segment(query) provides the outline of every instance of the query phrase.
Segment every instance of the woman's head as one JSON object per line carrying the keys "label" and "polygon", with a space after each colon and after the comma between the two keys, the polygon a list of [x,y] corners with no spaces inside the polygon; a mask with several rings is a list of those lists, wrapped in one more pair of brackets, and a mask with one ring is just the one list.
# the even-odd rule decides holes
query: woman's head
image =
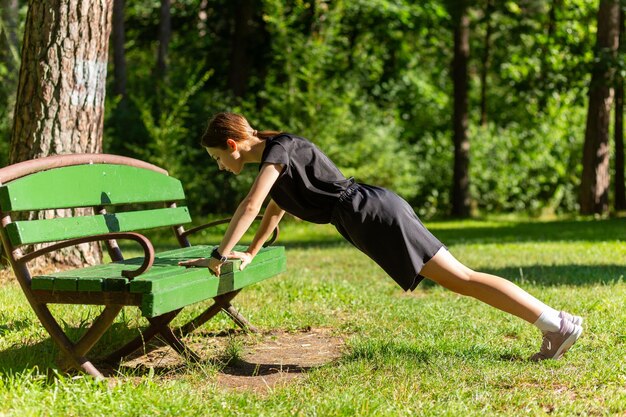
{"label": "woman's head", "polygon": [[266,139],[279,133],[274,131],[266,131],[258,132],[252,128],[246,119],[242,116],[234,113],[222,112],[213,116],[204,134],[201,139],[201,144],[218,164],[220,170],[227,170],[233,173],[238,174],[246,162],[250,162],[250,156],[247,152],[251,150],[253,145],[258,144],[262,140]]}
{"label": "woman's head", "polygon": [[239,142],[246,140],[257,133],[243,116],[233,113],[224,112],[214,115],[201,139],[201,145],[206,148],[228,149],[227,140],[230,139]]}

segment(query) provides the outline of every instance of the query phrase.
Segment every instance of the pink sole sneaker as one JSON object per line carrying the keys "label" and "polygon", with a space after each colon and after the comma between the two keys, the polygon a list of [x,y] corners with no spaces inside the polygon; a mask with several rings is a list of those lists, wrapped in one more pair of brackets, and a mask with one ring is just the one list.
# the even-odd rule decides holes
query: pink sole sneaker
{"label": "pink sole sneaker", "polygon": [[575,324],[569,320],[562,319],[559,331],[551,332],[545,332],[543,336],[543,340],[541,348],[539,352],[531,356],[531,361],[539,361],[549,359],[558,359],[563,356],[579,338],[582,335],[583,329],[580,325]]}

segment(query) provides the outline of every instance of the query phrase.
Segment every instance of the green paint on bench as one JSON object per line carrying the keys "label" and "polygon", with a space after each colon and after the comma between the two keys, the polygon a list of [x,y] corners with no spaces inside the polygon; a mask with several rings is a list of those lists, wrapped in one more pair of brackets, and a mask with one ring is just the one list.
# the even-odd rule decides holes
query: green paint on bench
{"label": "green paint on bench", "polygon": [[6,230],[12,244],[16,246],[28,244],[57,241],[74,238],[103,234],[111,232],[127,232],[166,226],[179,225],[189,223],[191,219],[187,207],[158,209],[90,216],[60,218],[14,222],[7,225]]}
{"label": "green paint on bench", "polygon": [[0,206],[3,212],[61,208],[99,206],[166,201],[177,201],[185,198],[181,182],[177,179],[154,171],[123,165],[98,164],[63,167],[40,172],[18,179],[0,187]]}
{"label": "green paint on bench", "polygon": [[145,294],[142,300],[141,311],[147,317],[154,317],[190,304],[233,291],[263,280],[285,271],[286,267],[286,260],[283,256],[275,259],[246,267],[243,271],[239,271],[221,274],[219,278],[209,275],[207,270],[201,271],[202,275],[197,277],[191,276],[177,286],[173,285],[169,288],[161,291]]}
{"label": "green paint on bench", "polygon": [[[284,271],[287,268],[284,247],[274,247],[262,248],[251,264],[242,271],[239,270],[240,260],[227,261],[222,267],[220,278],[213,276],[207,268],[199,267],[190,268],[179,266],[177,262],[208,256],[214,247],[205,245],[172,250],[156,254],[153,266],[148,272],[130,281],[121,276],[121,271],[142,263],[143,258],[135,258],[119,262],[60,272],[43,276],[33,277],[31,284],[32,290],[69,291],[127,291],[143,294],[141,310],[146,317],[154,317],[190,304],[233,291],[266,279]],[[244,250],[245,246],[238,246],[235,250]]]}

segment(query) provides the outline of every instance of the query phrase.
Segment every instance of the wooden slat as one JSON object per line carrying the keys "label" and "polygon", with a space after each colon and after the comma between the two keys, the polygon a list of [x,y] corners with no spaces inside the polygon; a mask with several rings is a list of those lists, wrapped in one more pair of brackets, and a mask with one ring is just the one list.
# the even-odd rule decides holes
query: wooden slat
{"label": "wooden slat", "polygon": [[[123,304],[129,293],[141,298],[141,310],[146,317],[154,317],[200,301],[233,291],[275,276],[286,269],[286,259],[283,247],[263,248],[246,269],[239,271],[239,260],[228,261],[223,267],[221,276],[217,278],[206,268],[187,268],[176,265],[179,261],[198,257],[198,254],[207,253],[212,246],[200,246],[189,248],[182,248],[158,254],[155,258],[155,265],[148,273],[131,281],[120,276],[122,270],[128,268],[129,264],[141,262],[141,258],[130,259],[125,261],[69,271],[33,278],[31,288],[41,294],[48,292],[56,294],[74,294],[65,298],[58,296],[55,302],[75,302],[67,300],[81,299],[81,289],[88,300],[100,300],[94,293],[98,291],[106,293],[108,302]],[[119,294],[119,301],[115,301],[115,293]]]}
{"label": "wooden slat", "polygon": [[41,276],[39,277],[33,277],[31,284],[31,289],[36,290],[52,291],[54,287],[54,277],[48,276]]}
{"label": "wooden slat", "polygon": [[122,305],[137,306],[141,305],[143,295],[126,292],[59,292],[51,291],[33,290],[33,294],[38,302],[47,303],[72,304],[115,305]]}
{"label": "wooden slat", "polygon": [[286,261],[284,257],[280,257],[263,262],[255,266],[250,266],[243,270],[224,274],[217,278],[209,275],[208,271],[203,269],[198,272],[205,274],[205,279],[190,279],[182,284],[163,291],[150,293],[143,296],[141,309],[144,316],[149,317],[154,317],[185,306],[235,290],[272,277],[286,269]]}
{"label": "wooden slat", "polygon": [[168,208],[120,213],[113,214],[25,221],[19,221],[11,223],[6,227],[7,233],[13,245],[17,246],[27,244],[57,241],[94,235],[103,234],[110,232],[126,232],[187,223],[191,221],[187,207]]}
{"label": "wooden slat", "polygon": [[[178,266],[178,262],[205,256],[216,246],[204,245],[200,245],[192,247],[175,249],[156,254],[153,266],[148,272],[129,282],[120,273],[126,269],[133,269],[128,265],[140,265],[143,261],[143,257],[132,258],[124,261],[58,272],[43,276],[34,276],[31,285],[32,289],[62,291],[128,291],[142,293],[158,291],[180,281],[184,281],[190,278],[189,272],[198,272],[200,268],[188,268]],[[261,249],[249,267],[268,260],[284,256],[284,247],[270,247]],[[232,260],[225,263],[222,267],[222,273],[226,273],[239,270],[240,260]],[[246,246],[237,246],[235,250],[245,250]]]}
{"label": "wooden slat", "polygon": [[[177,274],[173,273],[171,275],[155,276],[146,275],[135,278],[130,284],[130,291],[147,293],[160,291],[173,285],[181,279]],[[207,257],[210,253],[213,247],[205,246],[196,250],[189,250],[185,251],[177,250],[166,253],[159,254],[156,256],[164,262],[171,262],[170,265],[177,265],[178,262],[201,257]],[[247,268],[250,268],[262,262],[280,257],[284,257],[284,247],[271,247],[261,249],[253,261]],[[222,275],[234,271],[239,271],[240,260],[228,260],[221,268]],[[244,250],[245,246],[239,246],[234,250]],[[155,266],[157,263],[157,259],[155,259]]]}
{"label": "wooden slat", "polygon": [[72,277],[63,277],[59,278],[54,278],[54,291],[77,291],[78,278]]}
{"label": "wooden slat", "polygon": [[18,179],[0,187],[0,206],[4,212],[13,211],[94,206],[181,200],[185,198],[183,189],[179,180],[150,170],[123,165],[101,164],[62,167],[40,172]]}

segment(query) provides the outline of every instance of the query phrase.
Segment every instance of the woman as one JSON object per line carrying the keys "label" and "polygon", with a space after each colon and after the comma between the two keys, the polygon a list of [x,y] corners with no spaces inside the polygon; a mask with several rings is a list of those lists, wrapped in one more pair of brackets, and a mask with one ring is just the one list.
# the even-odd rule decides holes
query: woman
{"label": "woman", "polygon": [[[213,251],[209,259],[198,259],[180,263],[186,266],[206,266],[219,277],[221,264],[230,257],[242,259],[241,269],[251,262],[286,211],[304,220],[316,223],[332,223],[346,239],[376,262],[406,291],[414,289],[424,277],[460,294],[470,296],[537,326],[543,334],[543,341],[540,351],[532,356],[531,360],[558,359],[575,343],[582,333],[582,318],[549,307],[511,282],[499,277],[471,270],[453,257],[442,243],[426,229],[407,202],[391,191],[345,178],[331,160],[309,141],[295,135],[272,131],[255,131],[243,116],[231,113],[219,113],[213,117],[201,141],[202,145],[222,170],[226,170],[236,175],[249,163],[259,164],[259,173],[246,198],[240,203],[218,248]],[[250,226],[269,194],[271,199],[265,211],[260,227],[246,252],[231,252],[234,247]]]}

